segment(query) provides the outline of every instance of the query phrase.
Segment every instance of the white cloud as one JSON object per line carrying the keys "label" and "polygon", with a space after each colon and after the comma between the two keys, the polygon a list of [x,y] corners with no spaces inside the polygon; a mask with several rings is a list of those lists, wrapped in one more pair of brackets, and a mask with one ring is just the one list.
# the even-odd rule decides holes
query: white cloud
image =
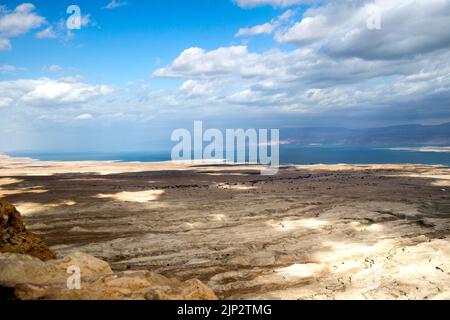
{"label": "white cloud", "polygon": [[188,80],[183,83],[180,87],[180,91],[190,98],[203,97],[211,97],[220,92],[221,87],[223,86],[223,82],[217,81],[206,81],[192,80]]}
{"label": "white cloud", "polygon": [[3,64],[5,65],[0,66],[0,73],[13,73],[21,69],[19,68],[18,68],[12,65],[7,64]]}
{"label": "white cloud", "polygon": [[9,106],[13,101],[11,98],[5,97],[0,97],[0,108],[4,108]]}
{"label": "white cloud", "polygon": [[179,88],[152,90],[148,82],[134,81],[118,92],[107,86],[89,84],[80,77],[7,81],[0,82],[0,107],[23,106],[40,107],[31,109],[53,113],[45,107],[59,107],[58,118],[70,121],[95,115],[96,120],[141,123],[159,117],[180,117],[200,114],[204,115],[243,114],[256,115],[272,119],[271,115],[289,118],[298,114],[324,116],[337,112],[342,117],[377,110],[386,117],[395,112],[433,114],[439,118],[450,99],[450,51],[446,50],[448,30],[442,27],[448,19],[447,1],[402,0],[389,2],[377,0],[382,9],[382,30],[368,30],[366,26],[367,12],[365,5],[372,2],[364,0],[335,4],[327,1],[324,6],[308,10],[300,21],[292,22],[292,12],[257,26],[242,29],[241,35],[271,32],[277,40],[297,44],[298,48],[285,46],[257,53],[244,46],[221,47],[211,50],[195,47],[184,50],[169,64],[153,72],[153,77],[169,77],[183,80]]}
{"label": "white cloud", "polygon": [[61,66],[55,64],[48,66],[44,66],[43,69],[44,71],[55,72],[55,73],[57,72],[61,72],[63,70]]}
{"label": "white cloud", "polygon": [[90,114],[86,113],[82,114],[81,114],[75,117],[76,120],[88,120],[93,118],[94,117]]}
{"label": "white cloud", "polygon": [[55,80],[47,78],[42,78],[34,80],[23,79],[8,81],[0,81],[0,95],[9,103],[2,105],[10,107],[21,105],[25,106],[48,107],[59,107],[83,103],[87,102],[95,98],[111,94],[114,91],[109,86],[103,85],[92,85],[77,81],[67,81],[64,79]]}
{"label": "white cloud", "polygon": [[283,42],[292,42],[300,44],[305,44],[325,38],[328,34],[335,30],[331,30],[330,31],[331,27],[327,25],[327,17],[323,15],[316,15],[318,16],[307,17],[303,18],[300,22],[297,23],[285,33],[277,35],[277,40]]}
{"label": "white cloud", "polygon": [[0,37],[0,51],[7,51],[11,50],[12,46],[11,47],[11,43],[9,39],[3,38]]}
{"label": "white cloud", "polygon": [[47,28],[35,34],[38,39],[50,39],[57,38],[57,35],[54,30],[53,27],[47,27]]}
{"label": "white cloud", "polygon": [[239,7],[244,8],[251,8],[260,6],[264,6],[268,5],[276,7],[285,7],[299,4],[304,3],[312,2],[313,1],[303,0],[234,0],[234,1]]}
{"label": "white cloud", "polygon": [[124,2],[113,0],[112,1],[107,4],[107,5],[102,8],[105,9],[109,9],[109,10],[113,9],[127,5],[127,2],[124,1]]}
{"label": "white cloud", "polygon": [[83,78],[84,79],[81,75],[74,75],[76,76],[71,76],[59,78],[59,82],[60,81],[67,83],[76,83],[83,82]]}
{"label": "white cloud", "polygon": [[45,18],[40,16],[34,12],[36,7],[30,3],[23,3],[15,8],[12,12],[7,11],[3,13],[0,17],[0,34],[5,37],[13,37],[21,35],[26,33],[31,30],[39,27],[46,22]]}
{"label": "white cloud", "polygon": [[[41,31],[36,33],[36,38],[41,39],[59,39],[64,42],[68,42],[72,41],[75,37],[76,32],[72,30],[67,29],[67,19],[61,18],[55,23]],[[92,20],[91,14],[86,14],[81,16],[81,27],[84,28],[89,27],[96,26],[96,22]]]}
{"label": "white cloud", "polygon": [[81,18],[81,25],[82,27],[86,27],[90,25],[94,25],[94,24],[91,19],[91,15],[89,14],[85,14],[87,15],[82,15]]}
{"label": "white cloud", "polygon": [[450,52],[437,50],[427,54],[399,59],[367,60],[360,57],[327,55],[313,40],[312,43],[291,51],[271,50],[261,53],[251,53],[246,46],[238,46],[224,47],[209,51],[199,48],[186,49],[169,65],[154,72],[154,76],[186,79],[177,92],[173,93],[166,92],[166,100],[173,99],[172,109],[177,107],[176,101],[183,101],[184,105],[199,106],[205,105],[230,110],[236,107],[249,107],[272,112],[298,112],[316,114],[352,108],[360,113],[364,111],[391,106],[395,110],[414,104],[416,111],[427,107],[427,100],[434,99],[433,108],[439,111],[450,96],[450,67],[447,62],[450,58]]}
{"label": "white cloud", "polygon": [[6,51],[12,49],[10,38],[19,36],[25,34],[31,30],[39,27],[46,23],[46,19],[35,12],[35,6],[30,3],[24,3],[19,5],[12,11],[8,10],[6,7],[2,6],[0,12],[0,51]]}
{"label": "white cloud", "polygon": [[248,28],[242,28],[236,33],[236,37],[243,36],[251,35],[268,34],[272,33],[275,27],[272,23],[263,23],[265,24],[258,25]]}
{"label": "white cloud", "polygon": [[[352,1],[331,2],[323,7],[308,10],[301,21],[297,23],[285,32],[279,33],[276,38],[278,41],[295,43],[301,45],[314,43],[330,55],[359,57],[367,60],[374,59],[398,59],[450,47],[450,30],[447,25],[450,20],[450,1],[444,0],[404,0],[398,1],[380,0],[356,2]],[[372,30],[367,27],[367,21],[374,13],[372,8],[377,8],[380,14],[381,22],[381,30]]]}
{"label": "white cloud", "polygon": [[210,75],[219,75],[222,73],[232,72],[239,69],[243,61],[247,61],[249,54],[246,46],[233,46],[229,47],[224,47],[208,52],[201,48],[194,47],[187,49],[177,58],[173,62],[170,66],[156,70],[152,75],[156,77],[202,77]]}
{"label": "white cloud", "polygon": [[235,37],[246,36],[250,36],[262,34],[271,34],[275,29],[279,28],[282,24],[287,22],[294,14],[294,10],[288,10],[278,17],[266,23],[258,25],[248,28],[242,28],[236,33]]}

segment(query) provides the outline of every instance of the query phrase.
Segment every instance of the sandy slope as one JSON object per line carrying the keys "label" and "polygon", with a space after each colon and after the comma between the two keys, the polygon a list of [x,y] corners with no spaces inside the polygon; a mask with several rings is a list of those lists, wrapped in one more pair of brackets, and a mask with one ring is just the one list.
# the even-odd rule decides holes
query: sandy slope
{"label": "sandy slope", "polygon": [[40,162],[1,156],[0,161],[0,196],[14,203],[22,213],[30,230],[39,234],[60,254],[82,251],[108,261],[115,270],[146,269],[182,279],[198,278],[208,284],[222,298],[280,298],[284,299],[353,298],[413,298],[450,298],[450,168],[406,165],[378,166],[291,166],[282,168],[276,177],[262,177],[257,167],[197,164],[86,162]]}

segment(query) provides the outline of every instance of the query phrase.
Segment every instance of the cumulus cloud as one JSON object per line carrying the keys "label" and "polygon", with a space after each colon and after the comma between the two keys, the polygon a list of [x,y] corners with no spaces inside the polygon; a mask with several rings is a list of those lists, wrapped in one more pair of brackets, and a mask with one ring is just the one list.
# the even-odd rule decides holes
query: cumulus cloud
{"label": "cumulus cloud", "polygon": [[[358,57],[366,60],[375,59],[397,59],[438,50],[450,47],[450,30],[447,25],[450,20],[450,2],[442,0],[404,0],[400,1],[380,0],[373,1],[353,1],[331,2],[322,7],[311,9],[306,12],[303,19],[284,32],[277,34],[276,40],[283,42],[288,42],[300,45],[306,45],[314,43],[330,55]],[[375,14],[379,14],[381,30],[368,28],[368,21]]]}
{"label": "cumulus cloud", "polygon": [[201,48],[195,47],[187,49],[181,53],[179,57],[176,58],[170,66],[156,70],[152,75],[156,77],[203,77],[212,75],[219,76],[224,73],[234,72],[240,68],[243,62],[247,61],[250,57],[246,46],[232,46],[230,47],[224,47],[208,52]]}
{"label": "cumulus cloud", "polygon": [[298,44],[308,44],[315,41],[320,40],[324,38],[328,35],[331,30],[332,33],[332,27],[327,25],[327,17],[323,15],[318,15],[310,17],[304,17],[301,21],[297,23],[285,33],[281,33],[277,35],[277,40],[281,42],[292,42]]}
{"label": "cumulus cloud", "polygon": [[[251,28],[242,28],[236,35],[249,35],[275,32],[275,40],[299,45],[299,49],[287,50],[272,49],[261,53],[251,53],[247,46],[229,46],[207,51],[201,48],[190,48],[185,50],[170,64],[155,71],[152,76],[178,78],[186,80],[174,96],[175,101],[179,97],[196,98],[199,104],[207,104],[212,101],[219,106],[240,106],[285,112],[296,112],[312,114],[332,113],[338,110],[349,110],[360,115],[363,111],[386,110],[393,114],[413,108],[415,113],[439,118],[450,95],[450,53],[447,49],[450,30],[444,26],[450,21],[449,8],[450,2],[441,0],[407,0],[397,1],[375,0],[371,1],[357,1],[327,2],[322,6],[308,9],[301,20],[295,23],[281,17]],[[367,24],[375,5],[381,14],[381,30],[369,28]]]}
{"label": "cumulus cloud", "polygon": [[34,80],[23,79],[8,81],[0,81],[0,94],[3,98],[2,103],[2,107],[24,106],[47,107],[55,107],[73,105],[87,102],[95,98],[108,95],[113,92],[112,88],[105,85],[92,85],[79,81],[68,81],[64,79],[55,80],[47,78],[42,78]]}
{"label": "cumulus cloud", "polygon": [[181,92],[185,93],[188,97],[202,97],[211,96],[216,92],[217,86],[213,83],[209,81],[207,82],[200,81],[194,80],[189,80],[185,82],[180,86],[180,88]]}
{"label": "cumulus cloud", "polygon": [[24,3],[19,5],[12,11],[5,7],[0,10],[0,51],[6,51],[12,49],[10,38],[16,37],[25,34],[34,29],[38,28],[47,23],[45,18],[39,15],[35,11],[35,6],[30,3]]}
{"label": "cumulus cloud", "polygon": [[[18,80],[0,82],[0,107],[23,106],[50,107],[67,106],[67,120],[87,120],[94,114],[96,120],[144,122],[161,115],[172,117],[202,113],[202,115],[233,113],[255,115],[272,119],[297,119],[306,115],[321,117],[332,115],[343,118],[368,113],[392,119],[397,117],[405,121],[405,114],[426,118],[442,119],[447,110],[450,99],[450,52],[448,48],[448,28],[444,28],[444,22],[449,21],[448,0],[402,0],[396,1],[363,0],[355,1],[325,2],[324,6],[307,9],[302,18],[295,21],[291,12],[260,25],[241,29],[237,36],[273,33],[276,40],[293,44],[255,53],[244,45],[220,47],[212,50],[196,47],[186,48],[170,63],[151,73],[155,78],[177,78],[183,83],[177,88],[153,90],[138,81],[131,83],[121,92],[114,92],[107,86],[89,84],[79,77],[57,79]],[[371,30],[366,27],[370,4],[378,5],[381,12],[381,30]],[[247,5],[265,2],[269,1],[249,1]],[[274,5],[282,6],[281,2],[270,1]]]}
{"label": "cumulus cloud", "polygon": [[38,15],[35,11],[35,6],[30,3],[24,3],[19,5],[12,11],[7,10],[1,13],[0,20],[0,34],[5,37],[13,37],[21,35],[26,33],[31,30],[39,27],[45,23],[46,21],[44,17]]}
{"label": "cumulus cloud", "polygon": [[280,85],[284,83],[291,83],[298,81],[320,86],[359,81],[385,75],[402,74],[406,71],[402,63],[393,64],[378,62],[365,62],[361,59],[351,58],[345,60],[337,61],[330,57],[324,56],[310,48],[302,48],[286,52],[274,49],[263,53],[250,53],[247,46],[231,46],[209,51],[198,48],[191,48],[186,50],[168,66],[157,70],[152,74],[156,77],[169,77],[190,79],[216,80],[220,78],[239,78],[239,81],[230,81],[230,83],[255,83],[259,85],[276,82]]}
{"label": "cumulus cloud", "polygon": [[[415,41],[416,33],[401,32],[404,38],[400,41],[396,32],[403,30],[403,26],[398,26],[390,35],[392,42],[387,35],[382,36],[385,53],[378,50],[377,57],[355,51],[339,51],[330,45],[344,33],[358,25],[355,21],[364,22],[365,32],[377,32],[381,30],[368,30],[366,24],[365,2],[358,2],[362,6],[353,8],[354,12],[360,12],[351,20],[345,10],[339,11],[332,18],[332,6],[313,9],[297,24],[287,28],[285,34],[281,34],[286,42],[289,35],[301,46],[297,49],[284,51],[275,49],[260,53],[253,53],[245,46],[236,46],[224,47],[209,51],[199,48],[190,48],[185,50],[170,64],[153,72],[154,77],[172,77],[186,80],[177,93],[171,97],[185,101],[181,97],[198,98],[197,104],[207,104],[212,100],[216,106],[236,106],[270,110],[274,112],[321,114],[345,110],[360,114],[364,111],[379,109],[385,111],[390,108],[392,113],[408,110],[408,106],[416,112],[430,116],[438,117],[450,96],[450,68],[448,64],[450,53],[439,46],[432,46],[416,55],[409,44]],[[429,17],[424,18],[423,7],[409,13],[409,18],[413,21],[426,23]],[[395,47],[402,50],[404,54],[391,55]],[[436,34],[444,42],[446,31],[442,31],[440,35]],[[389,18],[383,21],[383,27],[389,28]],[[445,14],[445,6],[440,6],[441,15]],[[300,28],[302,32],[295,38],[294,33]],[[436,8],[428,9],[427,13],[435,12]],[[404,0],[404,5],[408,5],[412,1]],[[359,48],[356,44],[348,48]],[[404,49],[398,42],[405,44]],[[403,22],[407,25],[414,22]],[[370,43],[369,37],[365,43]]]}

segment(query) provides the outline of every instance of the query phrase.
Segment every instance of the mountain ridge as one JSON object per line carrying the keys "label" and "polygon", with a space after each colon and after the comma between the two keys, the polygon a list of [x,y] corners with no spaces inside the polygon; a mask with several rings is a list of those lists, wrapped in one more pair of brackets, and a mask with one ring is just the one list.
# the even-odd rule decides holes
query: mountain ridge
{"label": "mountain ridge", "polygon": [[445,123],[438,125],[422,125],[418,124],[400,125],[377,128],[354,129],[333,127],[316,127],[294,128],[288,128],[280,129],[280,140],[287,141],[291,144],[362,144],[366,145],[375,144],[379,145],[386,144],[412,144],[416,145],[425,144],[430,144],[439,145],[450,144],[450,123]]}

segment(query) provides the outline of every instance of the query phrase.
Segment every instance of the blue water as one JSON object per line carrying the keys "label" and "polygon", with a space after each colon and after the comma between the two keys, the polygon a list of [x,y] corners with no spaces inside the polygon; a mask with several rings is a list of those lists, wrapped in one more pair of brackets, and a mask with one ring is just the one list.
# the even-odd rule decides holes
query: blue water
{"label": "blue water", "polygon": [[[340,163],[355,164],[401,164],[405,163],[420,164],[436,164],[450,166],[450,153],[389,150],[390,146],[379,147],[320,145],[316,146],[291,146],[280,146],[280,163],[285,164],[336,164]],[[147,162],[170,161],[170,150],[162,150],[164,151],[142,152],[72,152],[68,153],[44,152],[18,152],[8,153],[12,156],[30,157],[34,159],[45,161],[70,161],[93,160],[112,160],[129,162],[132,161]]]}
{"label": "blue water", "polygon": [[403,163],[442,165],[450,166],[450,153],[427,152],[396,150],[389,150],[394,146],[384,147],[345,146],[286,146],[280,148],[280,163],[310,164],[320,163],[327,164],[336,164],[340,163],[355,164],[405,164]]}
{"label": "blue water", "polygon": [[142,162],[153,162],[170,161],[171,159],[170,151],[156,151],[152,152],[9,152],[8,155],[15,157],[29,157],[37,160],[46,161],[86,161],[90,160],[97,161],[106,161],[110,160],[112,161],[135,162],[135,161]]}

